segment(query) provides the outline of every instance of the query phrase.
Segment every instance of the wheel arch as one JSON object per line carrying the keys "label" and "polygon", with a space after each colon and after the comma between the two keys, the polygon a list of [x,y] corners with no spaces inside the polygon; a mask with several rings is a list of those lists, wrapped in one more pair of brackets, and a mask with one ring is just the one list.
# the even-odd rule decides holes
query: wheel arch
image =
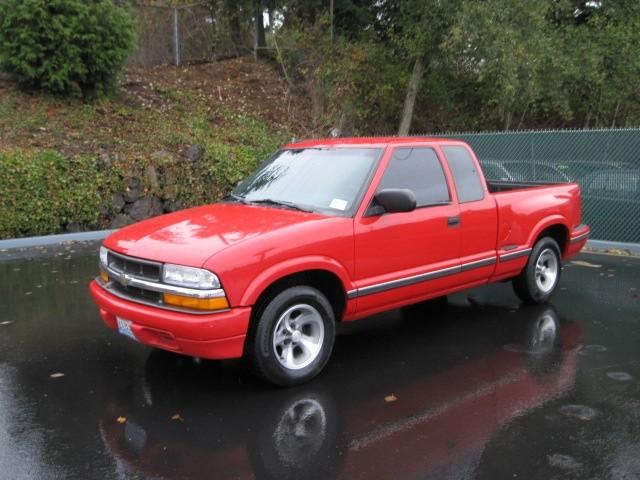
{"label": "wheel arch", "polygon": [[530,240],[529,245],[533,248],[538,241],[544,237],[550,237],[554,239],[559,246],[561,254],[563,257],[569,244],[570,232],[565,219],[561,217],[547,219],[536,227],[533,231],[534,232]]}
{"label": "wheel arch", "polygon": [[254,311],[258,311],[267,300],[286,288],[296,285],[306,285],[317,289],[325,295],[333,307],[336,321],[340,321],[346,309],[347,303],[347,292],[351,283],[345,268],[335,260],[323,258],[306,258],[288,262],[268,269],[257,276],[247,289],[242,299],[242,305],[252,305]]}

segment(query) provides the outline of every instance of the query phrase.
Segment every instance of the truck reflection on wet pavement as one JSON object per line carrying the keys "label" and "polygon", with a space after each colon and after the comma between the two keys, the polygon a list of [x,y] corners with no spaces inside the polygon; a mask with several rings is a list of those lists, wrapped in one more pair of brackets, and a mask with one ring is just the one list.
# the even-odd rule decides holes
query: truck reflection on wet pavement
{"label": "truck reflection on wet pavement", "polygon": [[261,383],[246,372],[242,361],[199,361],[125,341],[104,328],[86,292],[86,283],[96,272],[95,246],[65,248],[34,257],[0,261],[0,433],[0,478],[440,478],[635,478],[640,475],[640,364],[640,259],[585,254],[565,267],[560,290],[550,306],[520,307],[508,284],[488,286],[450,298],[449,304],[399,310],[340,327],[333,359],[319,378],[297,388],[277,389]]}

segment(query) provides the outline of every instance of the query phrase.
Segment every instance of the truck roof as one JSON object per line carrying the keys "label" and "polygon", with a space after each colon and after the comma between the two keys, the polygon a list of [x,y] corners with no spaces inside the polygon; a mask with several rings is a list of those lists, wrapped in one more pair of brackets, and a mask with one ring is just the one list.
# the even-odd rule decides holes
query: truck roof
{"label": "truck roof", "polygon": [[465,143],[459,140],[440,137],[405,136],[401,137],[388,136],[386,137],[344,137],[332,138],[310,139],[298,141],[287,144],[284,148],[293,149],[302,148],[339,147],[358,147],[384,147],[388,145],[403,144],[411,143],[412,144],[427,144],[446,141],[447,142],[456,142]]}

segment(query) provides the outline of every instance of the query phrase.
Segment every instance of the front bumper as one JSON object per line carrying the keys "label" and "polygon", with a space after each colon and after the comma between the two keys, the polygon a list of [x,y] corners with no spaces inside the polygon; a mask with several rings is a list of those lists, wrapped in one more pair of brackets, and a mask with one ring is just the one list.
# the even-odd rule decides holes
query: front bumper
{"label": "front bumper", "polygon": [[251,313],[251,307],[233,308],[223,312],[207,314],[191,314],[168,310],[125,300],[108,292],[95,281],[90,282],[89,290],[99,308],[101,316],[106,324],[113,329],[117,329],[117,317],[131,321],[131,330],[140,342],[147,345],[196,357],[214,359],[238,358],[242,356]]}

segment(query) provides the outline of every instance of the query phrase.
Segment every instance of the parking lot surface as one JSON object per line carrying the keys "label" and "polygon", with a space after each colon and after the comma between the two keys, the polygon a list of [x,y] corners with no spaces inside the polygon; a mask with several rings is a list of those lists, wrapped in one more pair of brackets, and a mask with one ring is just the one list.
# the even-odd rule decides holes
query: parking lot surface
{"label": "parking lot surface", "polygon": [[565,265],[559,290],[549,306],[520,306],[508,283],[492,285],[449,297],[449,305],[399,310],[340,327],[332,359],[321,376],[304,386],[280,390],[254,380],[241,361],[201,361],[149,349],[106,328],[88,295],[87,282],[97,273],[97,246],[92,244],[0,254],[0,374],[0,478],[75,479],[183,478],[231,479],[272,478],[373,479],[425,478],[450,479],[552,478],[640,479],[640,258],[585,254]]}

